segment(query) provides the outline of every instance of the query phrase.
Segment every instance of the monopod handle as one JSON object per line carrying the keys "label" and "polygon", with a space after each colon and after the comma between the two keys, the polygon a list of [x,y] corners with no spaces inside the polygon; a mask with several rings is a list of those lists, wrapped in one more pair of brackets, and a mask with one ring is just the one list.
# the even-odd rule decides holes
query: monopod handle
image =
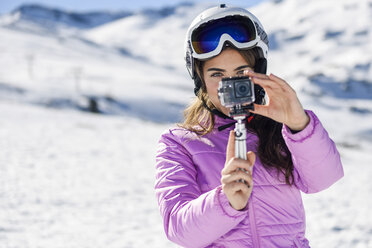
{"label": "monopod handle", "polygon": [[235,157],[247,160],[247,149],[246,145],[247,131],[244,124],[243,120],[245,120],[245,118],[239,118],[238,120],[237,118],[237,122],[235,125]]}
{"label": "monopod handle", "polygon": [[[245,127],[245,117],[240,117],[236,118],[233,118],[237,120],[234,131],[235,131],[235,157],[238,158],[242,159],[247,160],[247,148],[246,143],[247,135],[247,131]],[[243,182],[249,187],[250,187],[245,180],[239,178],[238,182]],[[243,170],[245,169],[239,168],[237,169]]]}

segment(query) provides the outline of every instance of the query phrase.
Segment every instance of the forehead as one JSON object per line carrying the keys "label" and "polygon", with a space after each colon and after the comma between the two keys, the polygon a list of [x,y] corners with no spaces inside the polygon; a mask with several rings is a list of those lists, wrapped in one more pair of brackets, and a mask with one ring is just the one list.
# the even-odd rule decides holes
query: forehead
{"label": "forehead", "polygon": [[244,58],[237,50],[229,48],[228,48],[224,50],[219,54],[219,55],[208,60],[204,62],[204,69],[212,68],[212,67],[224,69],[228,70],[229,69],[234,69],[240,66],[244,65],[248,65],[248,63]]}

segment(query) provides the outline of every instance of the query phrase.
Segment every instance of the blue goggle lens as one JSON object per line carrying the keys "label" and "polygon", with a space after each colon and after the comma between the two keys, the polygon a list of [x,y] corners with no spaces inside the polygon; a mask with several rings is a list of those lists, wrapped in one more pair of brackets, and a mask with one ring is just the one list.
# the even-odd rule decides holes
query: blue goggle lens
{"label": "blue goggle lens", "polygon": [[252,41],[256,39],[256,33],[254,25],[250,19],[245,17],[239,16],[233,16],[231,17],[227,17],[222,19],[214,20],[198,27],[192,34],[191,40],[193,48],[196,53],[201,54],[208,53],[214,51],[217,47],[223,34],[229,34],[235,41],[240,43],[244,43]]}

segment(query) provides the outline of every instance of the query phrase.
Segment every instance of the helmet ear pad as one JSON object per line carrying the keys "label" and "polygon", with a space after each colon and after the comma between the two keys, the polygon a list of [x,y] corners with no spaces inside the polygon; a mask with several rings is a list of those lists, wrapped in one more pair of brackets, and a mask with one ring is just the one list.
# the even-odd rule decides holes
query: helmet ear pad
{"label": "helmet ear pad", "polygon": [[[255,97],[256,98],[255,103],[258,104],[263,105],[264,103],[265,94],[266,94],[263,88],[260,86],[256,84],[254,85]],[[256,60],[256,64],[254,70],[257,73],[266,74],[267,68],[267,60],[264,58],[260,58]]]}
{"label": "helmet ear pad", "polygon": [[206,91],[206,87],[204,83],[203,84],[202,74],[201,76],[202,72],[203,62],[192,58],[193,60],[193,72],[194,88],[194,93],[197,97],[198,95],[200,90]]}
{"label": "helmet ear pad", "polygon": [[200,78],[198,74],[197,76],[197,72],[194,78],[194,83],[195,87],[194,88],[194,93],[197,97],[198,95],[198,94],[203,85],[201,78]]}

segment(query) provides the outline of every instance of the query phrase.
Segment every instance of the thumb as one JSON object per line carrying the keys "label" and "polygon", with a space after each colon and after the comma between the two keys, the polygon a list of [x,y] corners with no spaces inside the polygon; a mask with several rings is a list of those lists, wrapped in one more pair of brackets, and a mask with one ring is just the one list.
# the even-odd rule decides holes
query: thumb
{"label": "thumb", "polygon": [[248,152],[247,153],[247,159],[251,165],[250,167],[252,170],[255,163],[256,157],[256,156],[254,152],[250,151]]}
{"label": "thumb", "polygon": [[226,151],[226,162],[230,160],[234,157],[235,157],[235,133],[232,129],[232,131],[230,131],[229,138]]}

